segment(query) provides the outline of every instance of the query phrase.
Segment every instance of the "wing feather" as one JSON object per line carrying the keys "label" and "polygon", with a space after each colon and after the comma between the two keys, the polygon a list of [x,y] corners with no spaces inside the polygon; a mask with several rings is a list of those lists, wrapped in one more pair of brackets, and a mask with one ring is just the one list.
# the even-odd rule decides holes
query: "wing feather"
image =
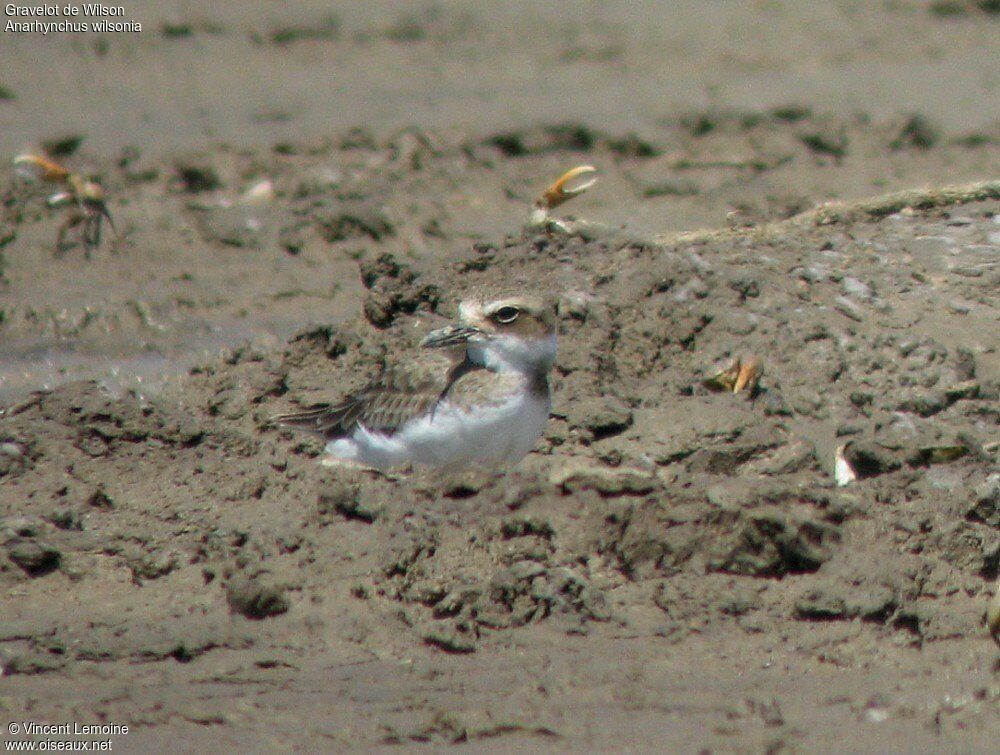
{"label": "wing feather", "polygon": [[419,358],[388,368],[366,388],[347,397],[338,404],[320,404],[305,411],[277,416],[273,420],[277,425],[314,432],[329,441],[348,435],[360,424],[370,430],[391,435],[410,420],[430,411],[445,394],[449,394],[454,384],[472,373],[486,371],[466,361],[464,349],[459,352],[436,351],[420,353]]}

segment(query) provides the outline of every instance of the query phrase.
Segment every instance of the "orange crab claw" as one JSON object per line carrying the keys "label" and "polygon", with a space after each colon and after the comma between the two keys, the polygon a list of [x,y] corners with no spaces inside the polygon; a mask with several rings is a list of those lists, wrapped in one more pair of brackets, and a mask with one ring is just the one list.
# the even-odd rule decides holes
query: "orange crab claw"
{"label": "orange crab claw", "polygon": [[740,363],[736,378],[732,389],[733,393],[737,393],[746,388],[753,392],[756,388],[763,371],[763,365],[760,359],[754,356],[750,356],[746,361]]}
{"label": "orange crab claw", "polygon": [[15,171],[21,176],[29,180],[39,180],[54,183],[66,182],[71,175],[69,170],[49,158],[33,154],[22,154],[14,158]]}
{"label": "orange crab claw", "polygon": [[752,396],[755,394],[760,378],[764,371],[762,362],[757,356],[750,356],[744,359],[740,356],[736,356],[729,366],[705,380],[703,384],[711,390],[738,393],[744,390],[748,390]]}
{"label": "orange crab claw", "polygon": [[[536,201],[536,206],[547,210],[552,209],[583,193],[593,186],[597,180],[595,167],[587,165],[582,165],[569,170],[548,187]],[[580,182],[572,186],[568,184],[582,178]]]}

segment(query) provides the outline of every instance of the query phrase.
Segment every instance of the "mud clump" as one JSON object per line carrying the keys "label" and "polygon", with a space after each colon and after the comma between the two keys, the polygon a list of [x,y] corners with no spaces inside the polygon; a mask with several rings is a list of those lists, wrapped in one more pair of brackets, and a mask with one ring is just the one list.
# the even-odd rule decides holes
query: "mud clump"
{"label": "mud clump", "polygon": [[270,583],[261,577],[249,577],[242,574],[232,578],[225,588],[227,603],[233,611],[251,619],[259,620],[279,615],[288,611],[290,606],[284,591],[281,587]]}
{"label": "mud clump", "polygon": [[[613,170],[655,174],[683,171],[708,203],[719,192],[735,202],[730,174],[773,180],[751,142],[767,137],[770,150],[839,171],[887,137],[823,122],[807,113],[773,117],[764,128],[728,115],[694,120],[677,142],[681,150],[747,133],[748,162],[686,168],[652,141],[613,139],[586,127],[526,129],[454,143],[426,134],[355,134],[340,145],[283,147],[254,165],[228,153],[210,162],[218,178],[274,173],[274,227],[253,253],[197,237],[192,243],[217,255],[175,272],[170,295],[186,303],[147,308],[141,338],[179,325],[188,314],[239,310],[244,320],[283,318],[295,328],[200,360],[171,390],[118,393],[84,380],[23,397],[0,415],[0,586],[6,591],[0,645],[4,669],[72,685],[96,669],[133,692],[82,708],[35,702],[54,721],[81,715],[134,716],[158,733],[176,719],[235,729],[245,712],[229,700],[250,689],[281,711],[316,704],[316,690],[345,689],[336,745],[503,736],[563,738],[570,749],[585,743],[580,694],[615,710],[699,713],[722,745],[747,746],[759,726],[791,738],[825,704],[867,717],[868,688],[922,674],[942,698],[960,699],[940,669],[961,668],[977,681],[962,721],[983,730],[989,683],[981,675],[982,612],[1000,566],[997,506],[995,316],[986,240],[995,232],[991,200],[948,204],[946,192],[832,207],[779,222],[649,238],[593,221],[568,232],[521,232],[521,215],[479,228],[494,200],[532,198],[540,159],[561,163],[583,151]],[[343,398],[408,352],[438,317],[452,317],[463,295],[483,288],[551,294],[558,302],[559,355],[551,376],[553,415],[533,452],[516,469],[377,472],[320,465],[324,440],[273,426],[274,415]],[[230,304],[208,270],[235,267],[229,256],[272,279],[260,295]],[[769,690],[759,701],[731,702],[736,677]],[[144,672],[181,680],[168,688],[130,684]],[[892,709],[901,721],[928,704],[911,696]],[[468,195],[453,194],[456,170],[475,172]],[[34,328],[26,304],[0,327]],[[188,190],[173,176],[158,187],[182,203]],[[851,479],[834,477],[838,448]],[[774,680],[773,663],[803,673]],[[942,140],[909,156],[942,150]],[[110,331],[132,320],[104,320]]]}
{"label": "mud clump", "polygon": [[419,308],[434,312],[440,299],[440,292],[438,287],[432,284],[424,285],[417,283],[418,275],[408,267],[397,262],[392,255],[383,255],[368,263],[362,263],[361,274],[363,284],[368,291],[363,307],[365,318],[377,328],[385,328],[393,324],[399,314],[414,314]]}
{"label": "mud clump", "polygon": [[384,506],[381,502],[375,502],[363,499],[360,486],[335,481],[325,487],[319,495],[317,509],[321,517],[325,519],[335,514],[347,518],[369,523],[375,522],[383,512]]}
{"label": "mud clump", "polygon": [[769,512],[756,516],[744,526],[739,535],[740,543],[717,563],[718,568],[759,576],[775,576],[789,573],[814,571],[830,557],[828,541],[837,535],[835,530],[829,526],[810,521],[790,521],[784,516]]}
{"label": "mud clump", "polygon": [[194,162],[181,162],[176,167],[176,179],[181,189],[186,193],[197,194],[214,191],[222,186],[222,182],[213,166],[204,163]]}
{"label": "mud clump", "polygon": [[5,545],[9,559],[32,577],[41,577],[54,571],[59,567],[61,560],[61,554],[58,549],[37,540],[28,540],[16,539]]}
{"label": "mud clump", "polygon": [[367,204],[358,204],[353,209],[339,210],[328,215],[319,215],[318,220],[321,236],[327,241],[333,243],[351,239],[367,239],[378,241],[395,234],[395,228],[380,208]]}

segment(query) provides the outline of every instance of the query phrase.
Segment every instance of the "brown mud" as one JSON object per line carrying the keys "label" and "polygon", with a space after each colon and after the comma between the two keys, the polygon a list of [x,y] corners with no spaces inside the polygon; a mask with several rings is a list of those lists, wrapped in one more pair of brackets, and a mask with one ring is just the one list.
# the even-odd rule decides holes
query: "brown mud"
{"label": "brown mud", "polygon": [[[25,39],[0,48],[14,98],[0,103],[9,150],[81,129],[83,144],[63,161],[101,177],[122,235],[93,251],[52,252],[58,220],[39,189],[0,175],[0,710],[9,720],[129,724],[114,750],[326,749],[459,744],[484,749],[743,751],[990,751],[1000,715],[1000,665],[984,619],[1000,570],[998,442],[1000,199],[997,109],[982,51],[997,23],[988,3],[897,3],[867,11],[854,4],[752,4],[705,25],[694,4],[680,4],[669,30],[645,30],[621,3],[551,25],[553,3],[489,26],[490,6],[430,6],[404,17],[377,3],[360,16],[273,18],[255,3],[240,18],[176,9],[139,37],[52,46],[66,60],[119,70],[130,100],[98,128],[96,106],[61,78],[52,93],[28,94]],[[558,298],[560,355],[553,376],[554,414],[535,450],[512,473],[380,474],[320,466],[320,442],[271,427],[270,416],[343,394],[414,343],[468,291],[492,286],[540,288]],[[522,231],[532,198],[563,170],[584,162],[600,169],[600,183],[564,209],[580,220],[570,234]],[[191,118],[148,94],[154,60],[184,58],[189,67],[220,53],[231,64],[189,84]],[[358,105],[353,117],[338,110],[338,93],[315,81],[308,103],[274,116],[282,86],[336,61]],[[754,395],[711,392],[703,382],[738,356],[760,357],[765,371]],[[919,93],[922,107],[880,98],[859,66],[866,62]],[[519,102],[513,113],[477,108],[470,93]],[[546,73],[521,99],[517,61]],[[78,126],[53,118],[60,96],[79,105]],[[839,487],[834,477],[838,448],[858,479]],[[747,24],[760,33],[734,47],[733,35]],[[255,101],[275,117],[251,119]],[[931,75],[955,75],[946,92]]]}

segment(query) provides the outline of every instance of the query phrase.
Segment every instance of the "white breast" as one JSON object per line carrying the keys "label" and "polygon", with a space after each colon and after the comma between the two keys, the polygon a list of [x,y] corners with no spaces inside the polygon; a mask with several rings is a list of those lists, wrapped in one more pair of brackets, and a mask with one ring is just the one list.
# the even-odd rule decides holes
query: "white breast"
{"label": "white breast", "polygon": [[333,456],[381,469],[410,464],[434,466],[491,465],[514,464],[527,454],[544,431],[551,407],[549,399],[524,390],[511,395],[509,400],[494,406],[463,409],[445,400],[436,407],[433,413],[410,421],[390,437],[360,426],[348,437],[327,443],[326,451]]}

